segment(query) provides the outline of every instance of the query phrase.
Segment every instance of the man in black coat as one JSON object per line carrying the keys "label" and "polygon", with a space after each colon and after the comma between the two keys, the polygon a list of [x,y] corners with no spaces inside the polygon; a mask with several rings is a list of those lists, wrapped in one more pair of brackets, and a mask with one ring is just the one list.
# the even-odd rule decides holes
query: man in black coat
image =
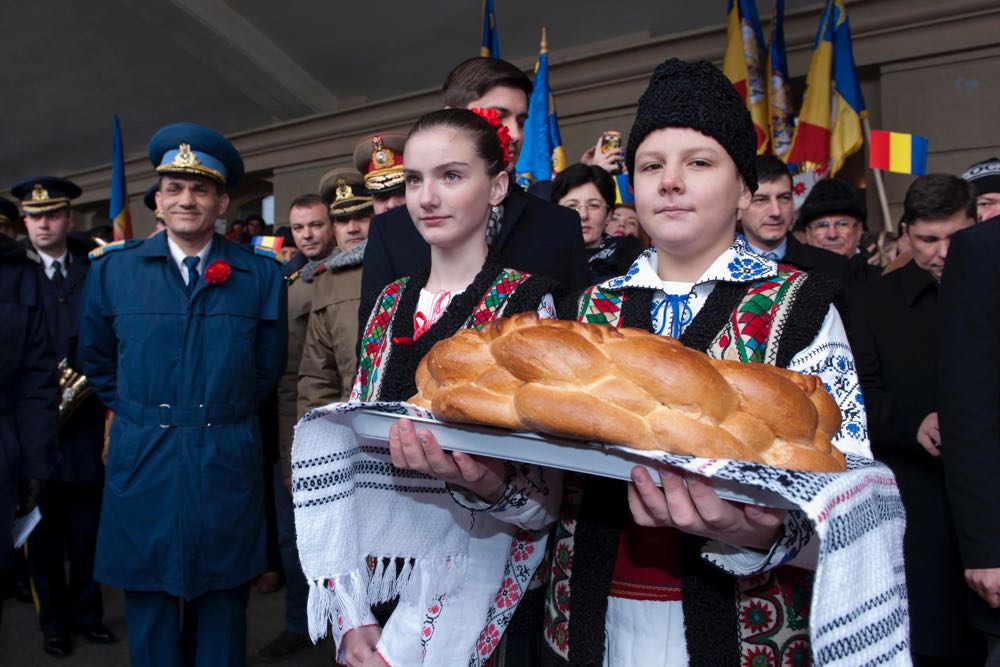
{"label": "man in black coat", "polygon": [[[39,620],[44,637],[43,648],[49,654],[61,657],[72,652],[71,634],[78,632],[92,643],[110,643],[115,637],[103,624],[103,611],[100,587],[92,577],[103,484],[102,453],[105,409],[95,395],[64,406],[73,410],[62,417],[59,435],[61,459],[53,479],[40,503],[43,519],[28,541],[27,560],[39,607]],[[79,370],[76,351],[84,282],[89,266],[87,252],[92,248],[70,234],[72,223],[70,200],[80,195],[80,188],[68,180],[52,177],[35,177],[12,186],[12,194],[22,200],[28,239],[42,262],[41,296],[51,339],[59,360],[75,371]],[[68,581],[65,572],[66,558],[70,563]]]}
{"label": "man in black coat", "polygon": [[784,264],[793,266],[801,270],[819,272],[846,284],[849,276],[848,262],[844,257],[828,250],[803,244],[790,233],[794,223],[794,208],[791,176],[785,163],[772,156],[759,156],[754,160],[758,178],[758,187],[747,210],[740,213],[741,228],[750,245],[757,253]]}
{"label": "man in black coat", "polygon": [[997,514],[1000,503],[1000,352],[996,347],[1000,334],[1000,218],[996,217],[957,235],[952,242],[941,291],[941,321],[945,323],[940,364],[939,404],[946,484],[956,526],[965,579],[970,589],[970,621],[987,638],[988,665],[1000,664],[1000,525]]}
{"label": "man in black coat", "polygon": [[882,267],[870,263],[871,253],[860,245],[866,228],[867,208],[863,193],[850,183],[838,178],[828,178],[819,181],[813,187],[799,211],[796,226],[804,231],[807,245],[843,256],[848,262],[849,281],[854,284],[875,280],[881,275]]}
{"label": "man in black coat", "polygon": [[969,185],[953,175],[933,174],[916,179],[905,196],[902,228],[912,245],[913,259],[905,266],[851,293],[850,339],[860,377],[874,456],[893,469],[908,518],[904,549],[911,620],[911,645],[915,664],[981,664],[981,645],[967,618],[967,589],[963,582],[954,526],[947,501],[942,459],[947,460],[951,453],[949,440],[940,436],[938,413],[942,393],[937,384],[937,360],[942,351],[938,286],[948,254],[950,236],[975,223],[975,198]]}
{"label": "man in black coat", "polygon": [[[512,185],[506,199],[494,210],[487,232],[487,240],[493,250],[499,252],[505,266],[558,280],[563,295],[590,285],[587,257],[584,248],[579,218],[576,212],[529,195],[520,186]],[[457,66],[449,75],[443,87],[445,107],[495,109],[511,135],[512,169],[519,153],[532,83],[520,70],[505,61],[488,58],[473,58]],[[372,301],[387,284],[400,277],[410,275],[426,267],[430,259],[430,249],[416,229],[404,205],[374,217],[370,226],[363,266],[359,330],[364,328]]]}
{"label": "man in black coat", "polygon": [[45,480],[52,478],[58,458],[58,390],[55,352],[49,340],[44,311],[42,307],[40,261],[33,253],[29,255],[12,240],[0,233],[0,340],[4,341],[0,349],[0,573],[12,565],[12,525],[22,479]]}

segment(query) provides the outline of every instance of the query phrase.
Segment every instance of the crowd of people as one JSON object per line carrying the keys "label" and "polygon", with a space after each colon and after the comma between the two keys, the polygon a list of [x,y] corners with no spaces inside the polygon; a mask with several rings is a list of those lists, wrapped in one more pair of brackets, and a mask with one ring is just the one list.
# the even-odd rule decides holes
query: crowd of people
{"label": "crowd of people", "polygon": [[[245,168],[236,147],[212,130],[188,123],[165,126],[150,139],[149,153],[159,180],[145,198],[163,225],[152,237],[96,245],[74,233],[71,205],[81,190],[67,179],[37,176],[10,188],[20,207],[0,198],[0,302],[5,344],[0,424],[2,534],[37,505],[43,517],[22,551],[0,544],[0,564],[15,588],[26,576],[37,604],[44,651],[59,658],[72,655],[74,635],[98,644],[117,641],[102,619],[101,584],[123,589],[133,665],[241,665],[246,663],[246,610],[251,585],[284,589],[284,628],[258,655],[267,662],[292,659],[330,626],[338,665],[571,665],[807,664],[815,535],[802,513],[726,501],[698,476],[664,469],[656,481],[639,465],[629,483],[443,450],[432,434],[401,418],[370,465],[391,481],[371,484],[351,515],[326,527],[319,548],[296,518],[310,481],[294,454],[296,425],[312,409],[343,402],[404,401],[416,393],[418,364],[436,342],[518,312],[667,335],[716,359],[769,364],[820,377],[842,414],[835,448],[891,467],[907,516],[904,551],[911,638],[900,654],[918,665],[1000,665],[1000,549],[995,482],[1000,454],[1000,360],[989,344],[1000,332],[995,291],[1000,208],[1000,159],[984,160],[960,175],[928,174],[912,181],[892,243],[869,224],[864,192],[846,179],[821,179],[796,211],[791,172],[779,158],[757,155],[754,125],[737,91],[713,64],[667,60],[653,73],[623,147],[593,149],[551,179],[524,190],[512,179],[533,84],[506,61],[482,57],[460,63],[443,82],[443,109],[421,116],[407,134],[375,133],[358,142],[351,167],[335,169],[291,202],[280,261],[247,241],[268,231],[259,215],[214,231]],[[323,550],[352,565],[318,587],[302,571]],[[460,556],[435,561],[428,552],[452,543],[465,545]],[[355,563],[347,555],[359,530],[368,545]],[[27,238],[10,240],[22,215]]]}

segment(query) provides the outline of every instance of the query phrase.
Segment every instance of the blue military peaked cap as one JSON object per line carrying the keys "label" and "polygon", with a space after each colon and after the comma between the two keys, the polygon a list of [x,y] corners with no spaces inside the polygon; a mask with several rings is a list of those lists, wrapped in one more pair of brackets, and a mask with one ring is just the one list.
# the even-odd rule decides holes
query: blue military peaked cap
{"label": "blue military peaked cap", "polygon": [[20,213],[16,205],[11,201],[0,196],[0,224],[13,224],[18,220]]}
{"label": "blue military peaked cap", "polygon": [[143,199],[144,205],[150,210],[155,212],[157,209],[157,205],[155,197],[156,194],[159,190],[159,182],[156,182],[146,190]]}
{"label": "blue military peaked cap", "polygon": [[244,173],[244,164],[238,151],[224,136],[212,130],[193,123],[177,123],[160,128],[149,141],[148,155],[157,172],[161,174],[186,174],[204,176],[212,179],[228,188],[238,183]]}
{"label": "blue military peaked cap", "polygon": [[36,214],[68,207],[72,199],[80,196],[82,192],[81,188],[74,183],[66,179],[49,176],[39,176],[20,181],[12,186],[11,191],[12,195],[21,200],[21,206],[26,214]]}

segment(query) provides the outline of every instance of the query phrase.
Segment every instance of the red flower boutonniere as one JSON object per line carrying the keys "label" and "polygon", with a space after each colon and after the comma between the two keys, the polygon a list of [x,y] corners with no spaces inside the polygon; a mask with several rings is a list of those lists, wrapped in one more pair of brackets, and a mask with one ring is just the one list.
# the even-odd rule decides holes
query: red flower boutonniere
{"label": "red flower boutonniere", "polygon": [[509,164],[513,161],[512,152],[510,148],[511,139],[508,127],[502,123],[499,113],[494,109],[471,108],[470,110],[485,119],[494,129],[498,137],[503,154],[505,166]]}
{"label": "red flower boutonniere", "polygon": [[220,285],[227,282],[231,274],[231,268],[228,263],[220,259],[211,263],[205,270],[204,275],[205,282],[210,285]]}

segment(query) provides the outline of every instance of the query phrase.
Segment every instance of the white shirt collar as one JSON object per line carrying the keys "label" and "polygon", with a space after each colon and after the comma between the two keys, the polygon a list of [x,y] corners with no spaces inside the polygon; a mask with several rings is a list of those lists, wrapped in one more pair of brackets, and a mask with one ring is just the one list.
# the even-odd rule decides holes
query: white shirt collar
{"label": "white shirt collar", "polygon": [[[187,284],[188,280],[187,269],[182,261],[189,256],[167,235],[167,243],[170,254],[176,265],[185,284]],[[205,266],[205,261],[210,251],[212,244],[211,238],[209,241],[196,255],[200,260],[196,268],[199,275],[203,273]]]}
{"label": "white shirt collar", "polygon": [[65,251],[60,257],[53,257],[40,250],[36,252],[42,260],[46,275],[50,278],[54,275],[54,262],[59,261],[62,267],[63,274],[65,275],[68,269],[67,261],[69,252]]}
{"label": "white shirt collar", "polygon": [[787,237],[783,237],[781,243],[776,248],[768,249],[759,248],[751,243],[748,238],[747,242],[747,246],[756,253],[763,256],[767,256],[769,253],[775,255],[779,261],[783,259],[787,251]]}
{"label": "white shirt collar", "polygon": [[[720,255],[692,285],[697,285],[719,281],[738,282],[753,282],[777,275],[777,264],[773,261],[756,254],[742,235],[738,235],[730,247]],[[601,284],[602,288],[616,290],[628,287],[632,288],[664,290],[664,281],[660,279],[657,270],[658,258],[655,248],[650,248],[640,255],[624,276],[613,278]]]}

